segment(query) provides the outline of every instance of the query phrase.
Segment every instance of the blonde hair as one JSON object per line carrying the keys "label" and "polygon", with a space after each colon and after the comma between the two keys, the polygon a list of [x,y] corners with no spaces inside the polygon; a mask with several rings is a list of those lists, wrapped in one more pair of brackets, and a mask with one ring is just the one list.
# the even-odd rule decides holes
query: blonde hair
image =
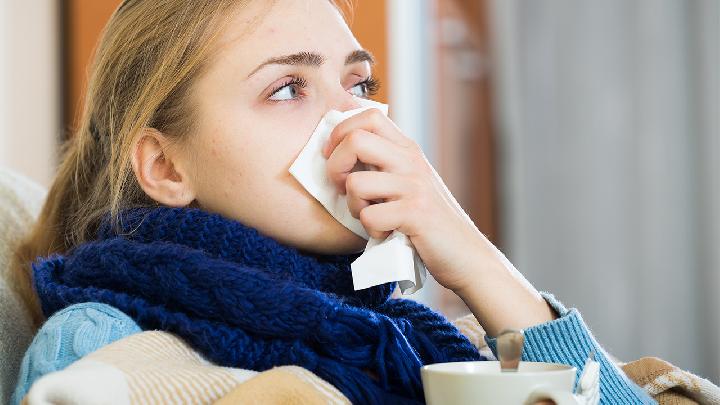
{"label": "blonde hair", "polygon": [[[139,187],[130,163],[134,136],[145,127],[157,129],[172,140],[180,140],[191,131],[194,119],[188,100],[191,87],[211,59],[214,42],[231,15],[230,11],[239,8],[250,0],[125,0],[115,11],[104,29],[96,50],[78,128],[63,149],[63,158],[38,220],[16,250],[9,276],[12,285],[26,305],[37,328],[44,320],[37,295],[33,289],[31,263],[38,257],[64,252],[92,238],[101,219],[108,214],[117,221],[119,211],[131,207],[156,205]],[[330,0],[346,18],[353,7],[352,0]]]}

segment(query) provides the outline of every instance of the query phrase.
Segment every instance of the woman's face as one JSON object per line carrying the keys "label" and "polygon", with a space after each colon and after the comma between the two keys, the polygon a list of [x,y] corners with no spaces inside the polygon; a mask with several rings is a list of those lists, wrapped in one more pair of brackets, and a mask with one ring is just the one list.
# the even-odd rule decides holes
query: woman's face
{"label": "woman's face", "polygon": [[252,1],[237,13],[220,37],[219,50],[205,74],[196,83],[192,96],[198,115],[197,130],[189,138],[189,158],[192,162],[190,180],[198,203],[206,210],[219,213],[256,228],[262,233],[297,248],[320,253],[349,253],[361,250],[366,242],[336,221],[289,173],[288,169],[308,140],[324,113],[331,109],[343,111],[359,107],[354,96],[367,96],[367,86],[362,84],[371,74],[370,55],[364,52],[339,13],[328,0],[280,0],[270,8],[267,1]]}

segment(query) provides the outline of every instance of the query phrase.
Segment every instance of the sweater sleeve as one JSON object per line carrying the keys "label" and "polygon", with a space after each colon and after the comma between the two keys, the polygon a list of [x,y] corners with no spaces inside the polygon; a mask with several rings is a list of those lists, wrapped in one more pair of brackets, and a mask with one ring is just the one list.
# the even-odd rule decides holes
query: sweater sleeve
{"label": "sweater sleeve", "polygon": [[44,375],[56,371],[60,371],[82,357],[104,346],[124,337],[141,331],[138,325],[124,313],[114,307],[104,304],[90,302],[72,305],[52,315],[42,326],[35,336],[25,354],[21,364],[18,381],[10,404],[16,405],[20,403],[34,382]]}
{"label": "sweater sleeve", "polygon": [[[600,404],[657,404],[654,400],[642,389],[633,382],[610,360],[609,356],[596,340],[584,322],[579,312],[575,309],[568,309],[551,294],[547,293],[541,293],[545,299],[558,314],[558,319],[528,328],[523,331],[525,339],[522,361],[550,362],[566,364],[576,367],[578,379],[585,363],[591,352],[595,352],[595,360],[599,362],[600,368]],[[493,354],[497,356],[496,345],[496,339],[485,335],[485,339]]]}

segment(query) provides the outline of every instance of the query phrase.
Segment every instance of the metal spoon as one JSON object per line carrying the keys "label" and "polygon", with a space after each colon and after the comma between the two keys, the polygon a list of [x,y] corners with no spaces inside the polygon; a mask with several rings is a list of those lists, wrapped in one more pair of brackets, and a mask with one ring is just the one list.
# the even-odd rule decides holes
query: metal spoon
{"label": "metal spoon", "polygon": [[524,343],[524,336],[522,331],[509,329],[501,332],[497,338],[497,350],[502,372],[517,372],[522,355]]}

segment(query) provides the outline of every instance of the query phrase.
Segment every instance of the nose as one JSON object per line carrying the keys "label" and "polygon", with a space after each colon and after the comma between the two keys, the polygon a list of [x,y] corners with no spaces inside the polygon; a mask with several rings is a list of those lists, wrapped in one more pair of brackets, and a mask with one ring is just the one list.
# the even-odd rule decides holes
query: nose
{"label": "nose", "polygon": [[358,101],[358,97],[351,94],[343,88],[342,93],[337,95],[330,103],[328,110],[332,109],[341,111],[343,112],[361,107]]}

